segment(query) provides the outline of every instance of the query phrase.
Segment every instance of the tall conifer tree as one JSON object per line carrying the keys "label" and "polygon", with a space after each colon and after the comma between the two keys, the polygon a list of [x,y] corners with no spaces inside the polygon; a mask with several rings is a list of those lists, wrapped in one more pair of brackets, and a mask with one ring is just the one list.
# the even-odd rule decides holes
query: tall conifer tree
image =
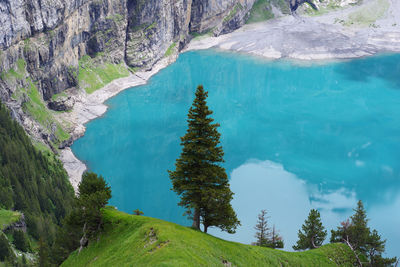
{"label": "tall conifer tree", "polygon": [[189,215],[193,220],[193,228],[200,229],[200,223],[203,222],[205,232],[209,226],[216,226],[230,233],[234,232],[239,222],[233,209],[230,203],[232,199],[233,195],[229,188],[228,178],[225,170],[222,166],[224,153],[220,143],[220,134],[216,129],[220,126],[209,116],[213,113],[208,107],[206,101],[208,94],[201,85],[198,86],[195,94],[195,98],[188,114],[188,128],[186,133],[181,139],[182,153],[175,163],[176,171],[169,171],[170,178],[172,182],[173,186],[172,190],[176,192],[181,198],[179,205],[184,207]]}

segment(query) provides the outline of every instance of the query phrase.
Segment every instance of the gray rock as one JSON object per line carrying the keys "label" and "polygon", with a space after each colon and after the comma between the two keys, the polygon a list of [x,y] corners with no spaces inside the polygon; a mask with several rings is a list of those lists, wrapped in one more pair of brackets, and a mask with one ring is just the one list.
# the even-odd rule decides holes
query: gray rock
{"label": "gray rock", "polygon": [[70,138],[69,139],[62,142],[61,143],[59,146],[59,149],[65,149],[66,147],[70,147],[73,143],[74,139],[72,137]]}
{"label": "gray rock", "polygon": [[318,8],[313,1],[314,0],[288,0],[290,5],[291,11],[294,12],[303,4],[306,3],[310,4],[310,5],[313,9],[318,10]]}
{"label": "gray rock", "polygon": [[68,111],[72,109],[75,103],[75,101],[73,97],[69,96],[65,97],[59,97],[58,99],[49,101],[48,106],[51,109],[57,111]]}
{"label": "gray rock", "polygon": [[[22,213],[19,221],[13,223],[9,225],[3,229],[0,229],[1,230],[5,231],[4,232],[8,231],[19,230],[25,232],[26,232],[27,228],[27,227],[24,214]],[[1,227],[3,227],[2,225]]]}
{"label": "gray rock", "polygon": [[47,142],[55,139],[52,129],[37,122],[32,119],[28,119],[22,106],[25,98],[13,99],[14,95],[24,95],[18,91],[35,86],[49,108],[59,111],[70,110],[74,104],[73,99],[69,98],[52,101],[52,96],[68,89],[78,87],[79,59],[85,55],[100,58],[99,62],[124,63],[131,67],[151,69],[154,64],[165,56],[183,49],[190,39],[190,33],[211,31],[216,35],[232,31],[243,24],[255,0],[98,0],[0,0],[0,73],[6,74],[13,70],[18,70],[19,76],[2,75],[0,81],[0,99],[10,107],[27,131],[37,139],[43,139]]}
{"label": "gray rock", "polygon": [[193,0],[191,12],[190,32],[197,32],[202,33],[211,30],[216,35],[233,31],[244,24],[246,17],[254,4],[255,0],[244,0],[240,1],[234,0],[221,1],[207,0]]}

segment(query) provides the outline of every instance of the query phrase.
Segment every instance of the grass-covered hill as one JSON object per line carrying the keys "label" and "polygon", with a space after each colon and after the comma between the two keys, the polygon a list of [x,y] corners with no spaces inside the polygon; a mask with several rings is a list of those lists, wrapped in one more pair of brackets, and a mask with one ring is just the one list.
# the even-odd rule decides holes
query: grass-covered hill
{"label": "grass-covered hill", "polygon": [[172,223],[149,217],[131,215],[118,211],[111,207],[107,207],[103,212],[105,228],[98,241],[93,242],[79,254],[75,251],[61,266],[199,266],[323,266],[351,266],[355,259],[349,248],[342,244],[330,244],[314,250],[302,252],[287,252],[226,241],[198,231]]}

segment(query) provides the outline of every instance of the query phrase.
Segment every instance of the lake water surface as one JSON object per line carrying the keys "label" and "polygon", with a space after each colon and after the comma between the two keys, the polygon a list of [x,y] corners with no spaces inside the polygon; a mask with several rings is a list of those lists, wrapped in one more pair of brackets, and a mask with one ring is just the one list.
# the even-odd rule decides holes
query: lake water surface
{"label": "lake water surface", "polygon": [[174,169],[174,163],[180,152],[180,137],[185,134],[187,112],[193,100],[196,87],[201,83],[209,93],[208,103],[216,122],[221,124],[222,143],[225,153],[226,167],[235,197],[232,203],[242,224],[236,235],[228,235],[212,229],[211,233],[227,239],[248,243],[254,241],[254,226],[260,209],[268,210],[271,225],[275,224],[285,241],[286,249],[290,249],[297,237],[297,232],[311,208],[319,208],[325,227],[329,230],[351,215],[358,199],[362,199],[366,207],[370,226],[377,229],[387,241],[387,251],[390,256],[400,255],[400,55],[387,55],[347,61],[314,64],[284,61],[267,61],[236,54],[207,50],[183,53],[176,62],[151,78],[147,85],[128,89],[106,102],[111,107],[104,116],[88,123],[85,136],[75,142],[72,148],[75,154],[88,165],[89,169],[103,175],[112,187],[111,204],[126,212],[139,208],[147,215],[186,225],[190,224],[182,215],[184,211],[176,205],[178,198],[172,190],[167,171]]}

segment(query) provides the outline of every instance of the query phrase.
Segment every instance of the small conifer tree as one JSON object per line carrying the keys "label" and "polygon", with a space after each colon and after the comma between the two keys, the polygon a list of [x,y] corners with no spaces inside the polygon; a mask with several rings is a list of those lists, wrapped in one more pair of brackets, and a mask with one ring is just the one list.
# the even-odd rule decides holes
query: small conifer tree
{"label": "small conifer tree", "polygon": [[82,235],[80,242],[80,246],[79,253],[83,247],[87,246],[90,239],[97,236],[103,225],[101,209],[105,207],[111,197],[111,189],[106,182],[103,177],[91,172],[85,172],[82,176],[82,180],[78,187],[79,191],[79,195],[76,202],[77,206],[77,211],[81,218],[77,219],[83,223]]}
{"label": "small conifer tree", "polygon": [[133,214],[139,216],[144,214],[145,213],[138,209],[135,210],[133,210]]}
{"label": "small conifer tree", "polygon": [[16,249],[21,250],[19,251],[27,252],[30,250],[30,246],[29,241],[25,233],[21,230],[14,230],[13,235],[13,244],[14,244]]}
{"label": "small conifer tree", "polygon": [[265,210],[261,210],[260,214],[258,215],[258,219],[257,223],[255,227],[256,232],[255,236],[256,238],[256,242],[252,245],[274,248],[282,248],[284,247],[284,243],[282,238],[278,233],[278,232],[275,228],[275,224],[272,229],[268,227],[268,222],[267,211]]}
{"label": "small conifer tree", "polygon": [[268,227],[268,223],[267,221],[268,217],[266,216],[267,212],[266,210],[261,210],[260,214],[258,215],[258,219],[257,223],[255,227],[256,233],[255,235],[256,239],[255,245],[260,246],[267,246],[268,240],[269,242],[270,232],[270,228]]}
{"label": "small conifer tree", "polygon": [[0,233],[0,262],[5,261],[11,258],[13,254],[13,253],[8,240],[4,233],[1,230]]}
{"label": "small conifer tree", "polygon": [[279,235],[277,230],[275,228],[275,224],[272,229],[270,241],[268,245],[268,247],[275,248],[283,248],[284,246],[283,238]]}
{"label": "small conifer tree", "polygon": [[322,224],[319,211],[313,208],[310,212],[308,217],[305,222],[302,226],[302,230],[299,230],[298,235],[299,240],[297,242],[293,247],[294,250],[300,250],[313,249],[321,246],[326,237],[327,233]]}
{"label": "small conifer tree", "polygon": [[39,267],[45,267],[50,266],[50,259],[49,252],[49,248],[46,242],[45,243],[41,237],[38,244],[39,246],[39,253],[38,251],[39,257]]}

